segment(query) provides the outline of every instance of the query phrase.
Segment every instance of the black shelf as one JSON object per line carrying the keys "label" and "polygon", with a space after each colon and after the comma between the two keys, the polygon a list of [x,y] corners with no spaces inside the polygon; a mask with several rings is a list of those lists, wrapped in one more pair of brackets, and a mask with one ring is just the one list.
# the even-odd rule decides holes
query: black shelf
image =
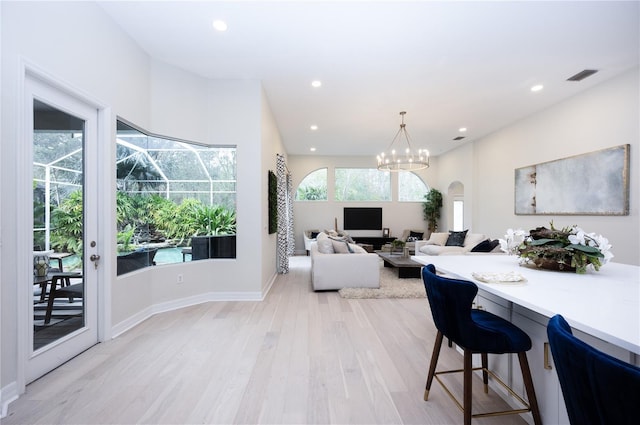
{"label": "black shelf", "polygon": [[395,237],[361,237],[363,236],[353,237],[352,235],[352,239],[357,243],[368,244],[373,245],[373,250],[380,250],[384,244],[390,243],[396,239]]}

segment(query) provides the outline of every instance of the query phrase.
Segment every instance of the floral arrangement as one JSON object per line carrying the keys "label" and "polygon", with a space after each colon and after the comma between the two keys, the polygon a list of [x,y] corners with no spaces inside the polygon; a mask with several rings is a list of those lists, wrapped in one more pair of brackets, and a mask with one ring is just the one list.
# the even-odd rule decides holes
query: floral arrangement
{"label": "floral arrangement", "polygon": [[576,226],[572,226],[556,229],[551,221],[550,228],[539,227],[530,231],[528,236],[522,229],[508,229],[504,239],[500,239],[501,249],[510,254],[516,254],[521,258],[523,263],[532,263],[539,267],[558,270],[571,271],[581,274],[586,273],[587,268],[592,268],[597,271],[613,257],[610,250],[611,246],[605,236],[588,233]]}

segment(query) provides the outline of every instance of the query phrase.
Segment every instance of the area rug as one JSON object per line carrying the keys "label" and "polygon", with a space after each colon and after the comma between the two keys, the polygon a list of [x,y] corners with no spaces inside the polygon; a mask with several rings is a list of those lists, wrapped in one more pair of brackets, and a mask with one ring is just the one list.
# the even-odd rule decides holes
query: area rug
{"label": "area rug", "polygon": [[398,271],[394,268],[389,268],[381,267],[380,272],[380,288],[344,288],[339,290],[339,293],[342,298],[357,299],[364,299],[373,298],[377,299],[388,298],[426,298],[425,288],[421,278],[409,278],[401,279],[397,277]]}

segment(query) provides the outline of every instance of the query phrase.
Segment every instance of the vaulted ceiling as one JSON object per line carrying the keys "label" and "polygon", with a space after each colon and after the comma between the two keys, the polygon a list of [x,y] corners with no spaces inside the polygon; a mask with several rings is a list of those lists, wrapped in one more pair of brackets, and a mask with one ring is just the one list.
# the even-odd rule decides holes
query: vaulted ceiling
{"label": "vaulted ceiling", "polygon": [[[104,10],[152,57],[204,77],[214,79],[260,79],[289,155],[373,155],[388,147],[400,123],[399,111],[407,111],[405,121],[414,146],[429,149],[434,156],[497,131],[505,126],[639,65],[639,2],[635,1],[509,1],[186,1],[99,1]],[[599,71],[578,83],[567,79],[586,68]],[[223,20],[229,28],[223,32],[214,30],[212,21]],[[532,85],[544,85],[541,91],[531,92]],[[312,80],[321,80],[321,87],[311,87]]]}

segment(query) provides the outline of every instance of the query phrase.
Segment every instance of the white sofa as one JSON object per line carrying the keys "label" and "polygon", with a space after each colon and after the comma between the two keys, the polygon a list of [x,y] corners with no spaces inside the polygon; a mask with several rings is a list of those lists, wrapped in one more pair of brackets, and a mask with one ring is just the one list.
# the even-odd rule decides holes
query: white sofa
{"label": "white sofa", "polygon": [[354,251],[353,253],[327,253],[326,249],[320,252],[318,244],[322,242],[323,237],[329,237],[322,232],[318,237],[316,242],[311,242],[311,277],[314,290],[337,290],[348,287],[379,288],[380,274],[380,257],[374,253],[367,253],[363,248],[353,244],[349,244],[350,249]]}
{"label": "white sofa", "polygon": [[487,240],[488,238],[485,234],[467,233],[464,240],[463,246],[445,246],[450,233],[432,233],[429,240],[424,240],[416,241],[415,248],[415,255],[456,255],[465,254],[471,251],[476,246],[483,241]]}

